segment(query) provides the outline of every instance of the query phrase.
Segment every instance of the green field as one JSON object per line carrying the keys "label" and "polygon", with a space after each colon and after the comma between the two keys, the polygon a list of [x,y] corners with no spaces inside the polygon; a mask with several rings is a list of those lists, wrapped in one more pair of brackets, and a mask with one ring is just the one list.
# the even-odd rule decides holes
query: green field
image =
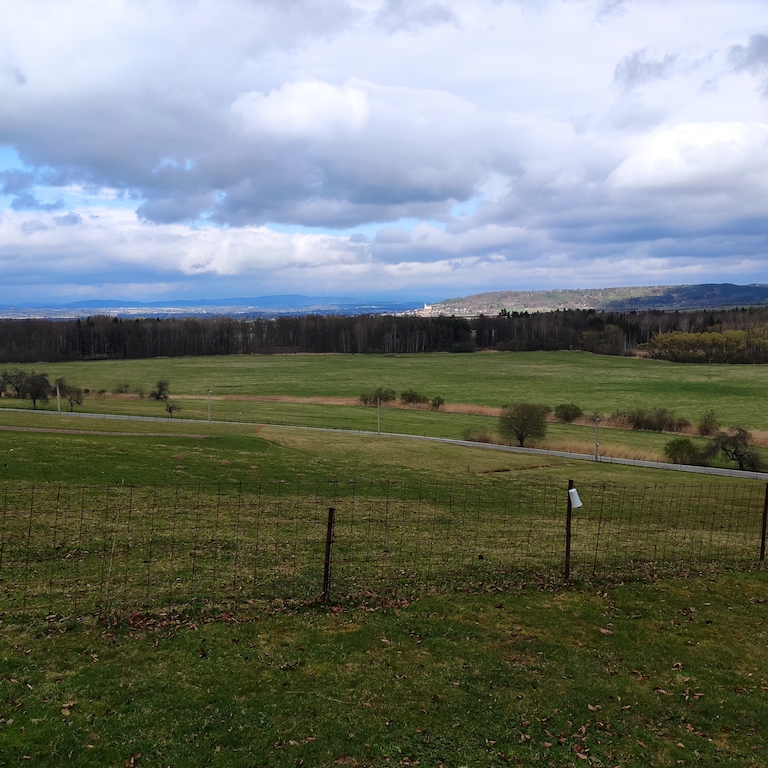
{"label": "green field", "polygon": [[[333,476],[343,479],[406,479],[410,481],[462,482],[487,479],[501,472],[547,482],[566,482],[570,477],[580,482],[668,482],[698,484],[704,479],[700,475],[581,460],[503,452],[479,446],[473,448],[374,434],[352,434],[292,427],[171,421],[140,421],[70,418],[51,414],[3,412],[0,433],[0,482],[99,484],[110,483],[140,484],[270,480],[323,479]],[[635,440],[643,447],[654,441],[660,450],[668,436],[604,429],[601,444],[613,439],[620,448]],[[721,478],[718,482],[756,482]],[[563,432],[575,432],[579,428],[562,426]]]}
{"label": "green field", "polygon": [[[208,389],[212,389],[211,418],[218,421],[376,431],[461,439],[468,430],[496,432],[496,416],[451,412],[457,404],[497,407],[508,402],[537,401],[553,406],[565,401],[577,402],[587,414],[596,413],[604,417],[599,440],[604,455],[662,461],[667,435],[610,428],[604,418],[619,409],[664,405],[695,424],[704,410],[713,409],[723,425],[739,424],[756,431],[768,431],[768,413],[762,405],[766,391],[765,366],[712,366],[678,365],[644,359],[600,357],[584,353],[498,353],[413,355],[409,356],[289,355],[84,362],[42,366],[52,380],[63,375],[69,383],[90,390],[80,411],[158,418],[167,416],[161,404],[146,397],[161,377],[171,382],[171,397],[182,407],[176,418],[201,421],[208,420]],[[253,397],[298,398],[350,398],[350,402],[380,385],[400,392],[408,388],[430,397],[440,394],[449,404],[444,411],[395,407],[376,408],[345,404],[254,400]],[[552,423],[538,447],[592,453],[595,435],[593,426]],[[145,393],[145,397],[111,395],[122,384]],[[30,402],[3,397],[1,407],[30,409]],[[42,408],[56,410],[54,399]]]}
{"label": "green field", "polygon": [[[149,391],[160,377],[169,379],[184,411],[199,421],[83,418],[4,410],[0,416],[0,481],[3,498],[0,611],[0,765],[165,766],[467,766],[764,765],[768,716],[767,572],[718,573],[706,547],[747,545],[744,565],[755,565],[760,522],[750,510],[748,529],[738,499],[760,508],[765,486],[760,482],[449,445],[395,437],[303,429],[299,424],[376,431],[376,409],[326,404],[213,400],[213,423],[207,423],[207,388],[218,394],[354,397],[379,385],[443,396],[448,402],[492,405],[529,399],[550,404],[571,401],[604,414],[632,405],[666,405],[691,420],[712,407],[723,421],[766,430],[764,367],[686,366],[566,353],[392,357],[290,356],[182,359],[33,366],[95,392],[125,383]],[[550,541],[560,557],[563,521],[557,499],[553,518],[533,501],[526,518],[533,527],[525,545],[530,567],[518,580],[486,578],[496,559],[516,555],[504,540],[519,524],[474,501],[514,484],[538,499],[563,493],[570,478],[583,490],[585,506],[575,521],[574,563],[579,575],[596,555],[595,536],[631,556],[659,560],[683,542],[704,554],[699,565],[676,564],[674,580],[624,584],[608,577],[557,590],[530,569],[543,568]],[[319,594],[326,496],[315,488],[332,488],[342,521],[337,544],[342,564],[350,546],[379,548],[398,585],[345,596],[351,565],[340,565],[330,607],[309,598],[282,599],[279,590]],[[467,427],[495,428],[494,417],[382,408],[382,431],[459,437]],[[669,436],[601,428],[601,445],[659,454]],[[162,417],[162,405],[145,399],[91,398],[81,410]],[[445,569],[453,556],[460,569],[412,590],[407,567],[418,546]],[[252,504],[261,504],[258,488],[282,482],[291,491],[264,494],[263,523],[238,498],[223,512],[214,486],[198,491],[195,483],[220,484],[231,498],[245,482]],[[550,424],[548,440],[590,444],[594,427]],[[242,549],[246,531],[272,547]],[[274,584],[275,600],[254,589],[257,579]],[[389,500],[388,482],[407,489]],[[367,556],[356,562],[375,570],[377,561]],[[245,590],[236,610],[228,595]],[[309,499],[300,512],[296,488]]]}
{"label": "green field", "polygon": [[[196,395],[204,399],[209,388],[216,395],[276,395],[300,397],[356,397],[379,386],[391,387],[398,393],[409,388],[431,397],[439,394],[449,402],[499,406],[533,399],[553,406],[562,402],[577,402],[585,412],[611,413],[626,407],[664,405],[695,422],[704,408],[713,408],[724,424],[739,423],[753,429],[768,430],[768,413],[764,406],[768,376],[765,366],[685,365],[635,358],[602,357],[576,352],[494,353],[381,356],[355,355],[279,355],[158,359],[127,361],[102,361],[24,366],[47,372],[51,381],[63,375],[70,384],[96,392],[103,389],[110,393],[121,383],[149,392],[160,378],[170,380],[172,394]],[[240,410],[245,414],[248,406],[244,401]],[[202,407],[195,412],[203,417]]]}
{"label": "green field", "polygon": [[369,603],[354,608],[285,605],[281,602],[252,606],[250,615],[212,617],[132,616],[118,623],[66,622],[47,626],[3,625],[0,658],[0,765],[157,766],[444,766],[638,766],[721,765],[763,768],[768,747],[768,609],[765,572],[609,587],[596,592],[524,590],[424,597],[413,602]]}

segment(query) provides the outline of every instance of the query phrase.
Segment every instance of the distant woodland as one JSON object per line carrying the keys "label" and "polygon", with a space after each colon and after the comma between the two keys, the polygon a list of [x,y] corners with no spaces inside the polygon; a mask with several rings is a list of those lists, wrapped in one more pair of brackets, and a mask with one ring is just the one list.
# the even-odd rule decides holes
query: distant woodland
{"label": "distant woodland", "polygon": [[97,316],[74,320],[0,320],[0,363],[25,363],[97,359],[133,359],[154,357],[292,353],[327,353],[382,354],[437,352],[579,350],[608,355],[642,355],[679,362],[706,363],[768,363],[768,306],[710,311],[668,312],[660,311],[600,312],[593,310],[565,310],[539,313],[507,312],[474,318],[370,315],[356,316],[309,315],[271,319],[195,318],[137,319]]}

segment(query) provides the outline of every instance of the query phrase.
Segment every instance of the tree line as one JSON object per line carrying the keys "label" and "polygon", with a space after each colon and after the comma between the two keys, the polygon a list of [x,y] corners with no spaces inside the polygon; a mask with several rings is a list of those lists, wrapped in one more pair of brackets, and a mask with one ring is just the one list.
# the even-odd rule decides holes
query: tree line
{"label": "tree line", "polygon": [[69,385],[64,377],[60,377],[52,385],[46,372],[28,371],[18,368],[0,370],[0,397],[10,397],[22,400],[31,399],[32,408],[36,409],[38,404],[46,404],[49,400],[49,396],[54,395],[68,403],[72,412],[77,405],[83,404],[84,392],[81,388]]}
{"label": "tree line", "polygon": [[563,310],[531,313],[503,311],[497,315],[472,318],[371,315],[352,316],[320,315],[252,319],[212,318],[127,319],[105,316],[61,320],[45,319],[0,319],[0,363],[28,363],[84,360],[302,352],[311,353],[401,354],[429,352],[467,352],[490,349],[510,351],[580,350],[609,355],[644,355],[683,362],[768,363],[768,306],[716,311],[672,312],[655,311],[603,312],[592,310]]}

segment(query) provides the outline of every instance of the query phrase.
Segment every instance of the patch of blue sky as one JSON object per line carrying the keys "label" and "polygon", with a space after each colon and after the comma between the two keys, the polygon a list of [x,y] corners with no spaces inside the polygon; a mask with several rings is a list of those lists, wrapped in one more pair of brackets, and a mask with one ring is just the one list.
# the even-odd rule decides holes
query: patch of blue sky
{"label": "patch of blue sky", "polygon": [[453,205],[450,210],[450,214],[453,218],[472,217],[481,203],[486,198],[482,195],[476,195],[465,201],[459,202]]}
{"label": "patch of blue sky", "polygon": [[0,145],[0,171],[11,170],[30,170],[29,166],[25,164],[14,147],[8,146]]}

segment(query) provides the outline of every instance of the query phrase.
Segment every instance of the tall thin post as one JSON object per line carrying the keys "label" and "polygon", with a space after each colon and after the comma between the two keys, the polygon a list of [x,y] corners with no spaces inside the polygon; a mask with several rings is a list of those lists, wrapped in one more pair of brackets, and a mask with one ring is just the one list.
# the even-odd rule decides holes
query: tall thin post
{"label": "tall thin post", "polygon": [[207,391],[208,399],[207,397],[208,419],[209,423],[211,420],[211,389],[208,389]]}
{"label": "tall thin post", "polygon": [[766,484],[766,492],[765,496],[762,523],[761,544],[760,559],[761,563],[765,561],[766,542],[766,537],[768,525],[768,484]]}
{"label": "tall thin post", "polygon": [[56,387],[57,407],[57,411],[60,416],[61,413],[61,408],[60,387],[59,382],[56,382]]}
{"label": "tall thin post", "polygon": [[331,559],[335,520],[335,507],[329,507],[328,512],[325,552],[323,583],[322,602],[325,603],[329,600],[330,586]]}
{"label": "tall thin post", "polygon": [[595,440],[595,461],[599,461],[599,428],[600,418],[596,416]]}
{"label": "tall thin post", "polygon": [[[567,493],[567,500],[566,533],[565,562],[564,577],[566,582],[569,581],[570,576],[571,554],[571,536],[572,514],[572,503],[570,493]],[[568,490],[570,491],[574,486],[574,481],[569,479],[568,484]]]}

